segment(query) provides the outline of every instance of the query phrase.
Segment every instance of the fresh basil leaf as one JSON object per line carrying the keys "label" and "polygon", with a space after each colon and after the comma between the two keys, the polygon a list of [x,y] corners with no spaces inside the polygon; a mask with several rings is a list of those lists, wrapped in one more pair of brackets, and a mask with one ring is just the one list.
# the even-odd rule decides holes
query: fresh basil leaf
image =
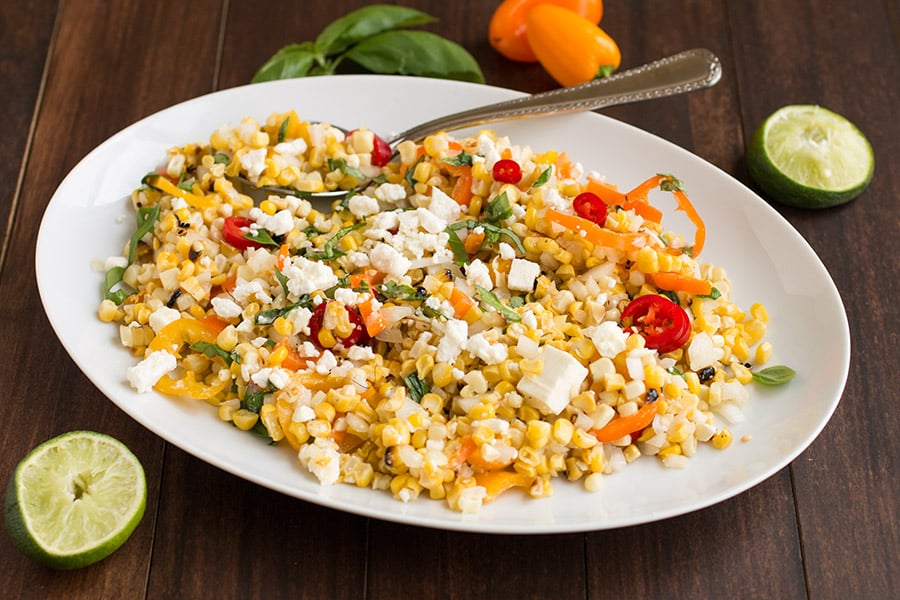
{"label": "fresh basil leaf", "polygon": [[329,158],[327,161],[329,171],[334,171],[338,170],[346,175],[353,177],[361,181],[366,180],[366,175],[359,169],[347,164],[346,160],[342,158]]}
{"label": "fresh basil leaf", "polygon": [[460,45],[431,32],[398,30],[389,31],[366,38],[348,50],[344,56],[371,72],[453,79],[478,83],[484,83],[485,79],[475,58]]}
{"label": "fresh basil leaf", "polygon": [[534,182],[531,187],[534,188],[540,187],[548,182],[552,174],[552,167],[548,166]]}
{"label": "fresh basil leaf", "polygon": [[513,212],[506,193],[505,191],[492,200],[488,202],[485,212],[487,220],[494,223],[497,223],[512,216]]}
{"label": "fresh basil leaf", "polygon": [[252,83],[307,76],[317,61],[314,44],[310,42],[305,42],[301,44],[293,44],[285,46],[276,52],[272,57],[267,60],[251,79]]}
{"label": "fresh basil leaf", "polygon": [[[486,233],[495,236],[506,236],[516,247],[524,255],[526,251],[522,242],[518,235],[510,229],[486,222],[478,221],[469,219],[457,222],[448,226],[447,231],[455,232],[460,229],[474,229],[480,227],[484,229]],[[452,235],[451,237],[451,250],[452,248]]]}
{"label": "fresh basil leaf", "polygon": [[510,308],[516,308],[524,306],[526,302],[522,296],[512,296],[509,301]]}
{"label": "fresh basil leaf", "polygon": [[779,365],[770,367],[751,373],[752,381],[765,385],[781,385],[786,383],[793,379],[796,375],[796,371],[784,365]]}
{"label": "fresh basil leaf", "polygon": [[372,36],[394,29],[422,25],[435,22],[435,18],[423,12],[407,7],[388,5],[371,5],[352,12],[330,23],[317,37],[315,46],[322,55],[334,55],[343,52],[351,46]]}
{"label": "fresh basil leaf", "polygon": [[403,378],[405,384],[409,392],[411,399],[418,404],[424,396],[431,390],[424,381],[419,378],[417,372],[414,371]]}
{"label": "fresh basil leaf", "polygon": [[229,155],[223,152],[216,152],[214,156],[214,164],[224,164],[226,165],[230,163],[230,159]]}
{"label": "fresh basil leaf", "polygon": [[121,282],[125,271],[124,267],[119,266],[110,268],[106,273],[104,287],[104,298],[111,300],[117,305],[121,305],[130,294],[120,287],[116,288]]}
{"label": "fresh basil leaf", "polygon": [[289,125],[290,118],[288,115],[282,122],[279,128],[277,135],[277,143],[282,143],[285,139],[288,125]]}
{"label": "fresh basil leaf", "polygon": [[351,232],[366,225],[365,220],[351,225],[347,226],[340,229],[327,241],[321,250],[307,253],[306,257],[312,260],[332,260],[344,254],[337,246],[341,239]]}
{"label": "fresh basil leaf", "polygon": [[464,244],[455,230],[449,225],[445,230],[448,234],[448,244],[454,256],[454,263],[458,265],[464,265],[469,263],[469,258]]}
{"label": "fresh basil leaf", "polygon": [[380,295],[387,299],[407,301],[424,301],[428,296],[427,292],[422,288],[416,289],[411,286],[400,284],[394,281],[387,281],[376,289]]}
{"label": "fresh basil leaf", "polygon": [[264,402],[265,397],[268,393],[272,393],[267,389],[261,389],[256,391],[247,391],[244,397],[241,401],[241,408],[258,414]]}
{"label": "fresh basil leaf", "polygon": [[281,244],[274,239],[268,231],[264,229],[250,229],[250,231],[243,236],[243,238],[266,246],[273,246],[277,247]]}
{"label": "fresh basil leaf", "polygon": [[176,187],[184,191],[188,192],[192,192],[195,181],[194,177],[186,178],[183,175]]}
{"label": "fresh basil leaf", "polygon": [[456,155],[451,157],[443,158],[442,162],[452,166],[471,166],[473,163],[473,156],[464,150],[462,150]]}
{"label": "fresh basil leaf", "polygon": [[258,312],[254,318],[254,324],[259,325],[270,325],[278,318],[286,315],[295,309],[300,307],[307,308],[312,304],[312,299],[308,294],[304,294],[297,302],[283,307],[270,309]]}
{"label": "fresh basil leaf", "polygon": [[128,266],[134,262],[137,250],[138,243],[142,237],[152,230],[159,217],[160,211],[158,206],[152,207],[142,207],[137,210],[137,228],[129,243]]}
{"label": "fresh basil leaf", "polygon": [[278,281],[281,287],[286,298],[287,298],[289,292],[287,284],[288,278],[282,273],[280,269],[276,266],[274,270],[276,280]]}
{"label": "fresh basil leaf", "polygon": [[411,189],[414,189],[415,185],[415,181],[413,176],[417,166],[424,160],[424,155],[421,155],[412,166],[408,168],[404,176],[404,179]]}
{"label": "fresh basil leaf", "polygon": [[490,291],[476,284],[476,288],[482,301],[495,309],[508,321],[513,322],[517,322],[521,321],[521,316],[513,310],[502,303],[497,296]]}
{"label": "fresh basil leaf", "polygon": [[210,342],[199,341],[190,344],[190,349],[203,354],[209,358],[221,358],[229,366],[234,362],[240,363],[239,355],[233,351],[230,352],[226,351],[219,346]]}

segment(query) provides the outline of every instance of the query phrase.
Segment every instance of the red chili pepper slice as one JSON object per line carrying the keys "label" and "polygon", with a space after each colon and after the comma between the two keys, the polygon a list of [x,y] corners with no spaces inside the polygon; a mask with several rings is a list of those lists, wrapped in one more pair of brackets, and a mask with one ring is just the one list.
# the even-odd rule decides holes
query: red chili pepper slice
{"label": "red chili pepper slice", "polygon": [[309,322],[310,335],[310,339],[315,346],[321,350],[337,348],[337,347],[348,348],[354,345],[365,343],[368,337],[362,318],[358,311],[354,308],[350,307],[345,307],[350,321],[354,328],[348,337],[342,338],[335,333],[333,335],[336,342],[333,346],[326,347],[320,340],[319,335],[324,321],[325,313],[330,302],[326,301],[319,304],[314,310]]}
{"label": "red chili pepper slice", "polygon": [[662,296],[653,294],[648,294],[634,299],[623,309],[620,322],[625,329],[631,328],[644,337],[648,348],[655,349],[662,354],[673,351],[685,345],[690,337],[691,325],[686,311],[677,304]]}
{"label": "red chili pepper slice", "polygon": [[522,178],[522,173],[521,168],[516,161],[509,159],[501,159],[495,163],[492,170],[492,174],[495,181],[504,183],[517,184]]}
{"label": "red chili pepper slice", "polygon": [[607,206],[600,197],[592,192],[584,192],[576,196],[573,202],[573,208],[577,215],[600,225],[604,225],[607,215]]}
{"label": "red chili pepper slice", "polygon": [[223,239],[229,244],[241,251],[251,247],[256,248],[262,247],[264,245],[244,237],[248,233],[249,227],[255,222],[248,218],[237,216],[230,216],[225,219],[223,227]]}

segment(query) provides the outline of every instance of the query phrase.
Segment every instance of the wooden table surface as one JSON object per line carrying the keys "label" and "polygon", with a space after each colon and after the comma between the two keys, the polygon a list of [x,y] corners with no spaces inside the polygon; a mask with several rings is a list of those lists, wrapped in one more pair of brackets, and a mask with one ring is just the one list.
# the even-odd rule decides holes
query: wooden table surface
{"label": "wooden table surface", "polygon": [[[45,205],[65,175],[89,151],[118,130],[164,107],[219,89],[248,83],[255,70],[281,45],[312,39],[328,22],[364,4],[360,1],[138,0],[35,0],[0,3],[0,108],[7,130],[0,148],[0,337],[8,345],[0,369],[3,415],[0,473],[6,479],[29,449],[60,432],[84,428],[112,434],[130,446],[145,466],[149,487],[147,514],[131,539],[106,561],[75,572],[56,572],[35,565],[19,554],[6,535],[0,536],[0,592],[5,597],[42,598],[711,598],[889,598],[900,594],[898,448],[900,425],[898,345],[898,198],[900,194],[900,5],[894,0],[853,3],[827,0],[686,1],[608,0],[603,25],[621,45],[624,69],[691,47],[708,47],[721,58],[725,75],[714,89],[685,96],[609,109],[605,113],[675,142],[749,184],[743,157],[748,136],[767,114],[787,103],[819,103],[849,117],[869,136],[878,163],[870,189],[850,205],[814,213],[774,204],[818,253],[837,285],[849,317],[852,345],[850,373],[842,400],[825,430],[796,461],[749,491],[703,510],[647,525],[580,534],[513,536],[446,532],[361,518],[280,495],[225,473],[163,441],[121,412],[83,376],[55,337],[42,310],[35,281],[34,244]],[[485,38],[494,2],[478,0],[408,2],[440,19],[431,29],[464,45],[477,58],[490,84],[536,93],[556,86],[539,66],[511,63],[492,51]]]}

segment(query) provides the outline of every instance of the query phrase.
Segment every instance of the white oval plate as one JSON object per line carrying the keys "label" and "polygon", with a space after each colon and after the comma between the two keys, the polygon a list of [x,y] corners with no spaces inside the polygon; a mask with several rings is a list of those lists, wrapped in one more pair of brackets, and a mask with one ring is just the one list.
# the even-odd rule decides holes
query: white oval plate
{"label": "white oval plate", "polygon": [[[117,328],[96,318],[103,277],[91,264],[122,252],[134,229],[135,217],[127,199],[144,174],[162,164],[168,147],[203,141],[224,122],[236,124],[247,115],[263,120],[271,113],[296,109],[303,119],[324,120],[346,127],[366,126],[386,135],[442,114],[522,95],[512,90],[443,80],[362,75],[287,80],[226,90],[181,103],[144,119],[117,133],[85,157],[62,182],[45,211],[37,243],[36,274],[43,306],[56,333],[75,363],[110,400],[150,431],[212,465],[263,486],[314,503],[378,519],[438,528],[488,533],[552,533],[595,530],[639,524],[694,511],[738,494],[771,476],[799,455],[822,430],[839,402],[849,367],[849,329],[840,297],[826,269],[804,239],[771,206],[726,173],[673,144],[621,122],[592,113],[515,121],[494,126],[515,143],[540,150],[564,150],[590,170],[595,170],[626,189],[661,171],[681,178],[708,228],[705,259],[725,267],[734,284],[734,298],[744,309],[757,300],[767,306],[771,319],[768,338],[776,349],[771,364],[789,364],[799,375],[788,385],[772,389],[753,386],[744,424],[733,427],[735,442],[726,452],[703,447],[684,470],[668,470],[655,459],[638,460],[620,473],[607,477],[601,491],[588,494],[580,484],[556,480],[552,498],[534,500],[510,491],[475,515],[454,514],[442,502],[424,498],[405,504],[385,493],[343,485],[323,487],[301,468],[289,448],[274,448],[220,421],[214,409],[202,402],[173,399],[156,393],[136,394],[125,381],[126,368],[137,361],[119,344]],[[666,223],[691,236],[690,224],[667,206]]]}

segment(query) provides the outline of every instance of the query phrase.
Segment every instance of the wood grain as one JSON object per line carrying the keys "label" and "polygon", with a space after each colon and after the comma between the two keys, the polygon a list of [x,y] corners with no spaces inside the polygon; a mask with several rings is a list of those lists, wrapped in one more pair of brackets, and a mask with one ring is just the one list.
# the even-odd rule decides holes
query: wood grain
{"label": "wood grain", "polygon": [[[900,180],[900,138],[895,112],[900,103],[900,12],[896,0],[851,4],[817,0],[737,2],[608,0],[602,25],[621,44],[624,69],[690,47],[710,47],[722,60],[725,75],[715,88],[687,96],[608,109],[605,113],[679,144],[752,186],[743,163],[744,144],[755,127],[775,108],[790,103],[820,103],[853,119],[874,143],[877,170],[870,188],[853,204],[826,211],[803,211],[771,203],[817,251],[839,289],[849,317],[853,352],[846,390],[837,411],[818,439],[792,464],[751,490],[701,511],[641,526],[582,534],[527,536],[474,535],[397,525],[327,509],[266,490],[210,466],[163,441],[128,418],[94,388],[66,354],[41,311],[34,271],[34,242],[44,208],[60,180],[92,148],[123,127],[166,106],[219,89],[246,84],[259,66],[281,46],[314,38],[327,23],[366,3],[360,0],[313,2],[230,0],[104,2],[100,0],[40,1],[0,6],[0,77],[7,85],[0,110],[7,118],[6,140],[0,147],[0,241],[6,245],[0,266],[0,338],[6,342],[0,375],[5,421],[0,439],[0,474],[7,478],[26,451],[52,435],[79,428],[102,430],[126,442],[144,463],[150,488],[146,518],[132,538],[108,560],[76,572],[53,572],[26,561],[5,536],[0,536],[1,586],[5,598],[390,598],[650,598],[734,596],[740,598],[888,598],[900,588],[898,513],[898,392],[898,240]],[[534,93],[556,87],[539,65],[512,64],[490,48],[485,33],[495,2],[420,0],[412,4],[440,20],[427,28],[463,45],[477,58],[490,84]]]}

